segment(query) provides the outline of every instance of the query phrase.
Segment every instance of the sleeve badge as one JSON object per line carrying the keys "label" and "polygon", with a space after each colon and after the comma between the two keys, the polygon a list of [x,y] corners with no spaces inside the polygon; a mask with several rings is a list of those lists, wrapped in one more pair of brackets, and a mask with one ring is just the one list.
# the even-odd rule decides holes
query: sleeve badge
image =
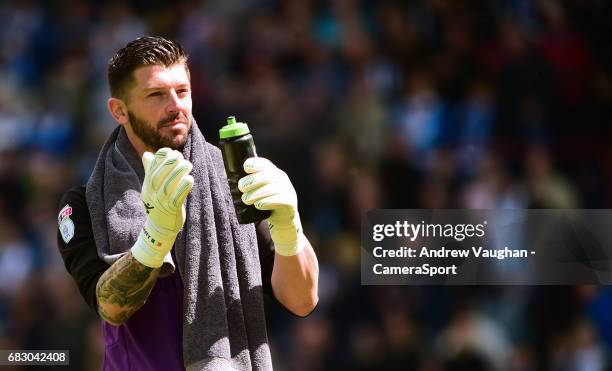
{"label": "sleeve badge", "polygon": [[58,215],[58,220],[59,230],[61,235],[63,239],[66,244],[74,237],[75,229],[74,222],[69,218],[72,214],[72,207],[67,203],[60,211]]}

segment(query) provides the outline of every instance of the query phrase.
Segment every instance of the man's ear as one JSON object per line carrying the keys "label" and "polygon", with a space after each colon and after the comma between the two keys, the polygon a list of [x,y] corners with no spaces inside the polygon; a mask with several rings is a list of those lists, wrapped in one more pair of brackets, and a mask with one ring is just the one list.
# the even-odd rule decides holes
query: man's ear
{"label": "man's ear", "polygon": [[122,100],[117,98],[112,97],[108,99],[107,106],[109,111],[118,124],[123,125],[127,124],[129,121],[128,113],[126,104]]}

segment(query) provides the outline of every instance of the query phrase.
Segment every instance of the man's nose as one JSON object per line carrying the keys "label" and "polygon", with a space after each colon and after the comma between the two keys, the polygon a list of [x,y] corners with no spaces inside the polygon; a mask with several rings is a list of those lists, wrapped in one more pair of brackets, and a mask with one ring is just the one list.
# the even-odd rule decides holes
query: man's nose
{"label": "man's nose", "polygon": [[170,101],[168,105],[167,104],[167,109],[168,113],[174,114],[180,112],[183,108],[183,104],[182,100],[178,97],[177,93],[173,88],[170,93]]}

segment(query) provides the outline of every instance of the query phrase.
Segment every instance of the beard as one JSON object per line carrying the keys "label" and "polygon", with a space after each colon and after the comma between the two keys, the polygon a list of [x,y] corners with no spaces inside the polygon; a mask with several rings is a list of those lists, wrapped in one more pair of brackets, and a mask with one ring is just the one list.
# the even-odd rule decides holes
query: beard
{"label": "beard", "polygon": [[[168,147],[174,150],[182,151],[189,135],[183,137],[177,136],[171,134],[163,135],[160,130],[162,126],[177,119],[179,114],[163,118],[154,125],[152,125],[146,121],[139,118],[128,109],[128,116],[132,129],[137,137],[141,139],[145,146],[156,151],[161,148]],[[190,118],[186,118],[185,123],[187,125],[188,131],[190,131],[192,122]]]}

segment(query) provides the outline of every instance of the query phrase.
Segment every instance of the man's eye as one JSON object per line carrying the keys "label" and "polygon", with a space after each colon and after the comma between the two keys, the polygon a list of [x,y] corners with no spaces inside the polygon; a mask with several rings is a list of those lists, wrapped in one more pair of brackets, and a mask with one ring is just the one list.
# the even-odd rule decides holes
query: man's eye
{"label": "man's eye", "polygon": [[161,92],[156,91],[158,92],[153,92],[148,95],[150,97],[156,96],[160,96],[161,94]]}
{"label": "man's eye", "polygon": [[176,92],[179,94],[185,94],[189,93],[189,89],[180,89]]}

